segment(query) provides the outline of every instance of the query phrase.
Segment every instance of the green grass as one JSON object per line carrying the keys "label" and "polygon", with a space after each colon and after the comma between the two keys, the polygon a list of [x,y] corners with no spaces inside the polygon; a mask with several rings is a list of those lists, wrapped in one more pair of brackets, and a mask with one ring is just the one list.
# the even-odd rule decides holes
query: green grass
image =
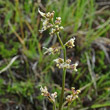
{"label": "green grass", "polygon": [[[1,9],[0,10],[0,71],[4,69],[10,62],[13,57],[19,56],[7,70],[0,74],[0,95],[3,96],[0,100],[1,103],[5,98],[9,97],[18,97],[16,105],[20,103],[24,104],[23,99],[28,99],[27,104],[32,104],[38,101],[39,103],[39,110],[42,110],[42,104],[43,100],[40,96],[39,85],[47,85],[50,91],[58,91],[58,96],[60,93],[60,84],[61,78],[59,78],[59,71],[55,67],[53,63],[53,59],[57,58],[58,55],[54,56],[47,56],[43,54],[45,50],[42,49],[43,46],[50,47],[48,46],[57,45],[56,35],[52,38],[53,37],[49,37],[48,30],[42,34],[39,33],[39,29],[41,29],[40,15],[38,13],[38,6],[42,10],[46,12],[55,10],[55,17],[60,16],[62,19],[62,24],[65,30],[60,33],[63,42],[65,42],[72,37],[76,36],[76,45],[75,50],[68,50],[68,58],[70,58],[74,61],[78,60],[79,62],[78,73],[70,73],[72,72],[67,73],[67,80],[66,84],[69,89],[72,86],[83,89],[81,93],[78,100],[73,103],[71,107],[73,107],[76,109],[81,109],[85,108],[94,110],[96,109],[104,108],[106,109],[110,104],[108,103],[110,99],[110,67],[103,49],[100,49],[100,46],[97,46],[97,41],[94,45],[94,41],[99,38],[105,38],[109,39],[108,37],[110,29],[109,9],[102,10],[98,8],[98,6],[95,2],[95,0],[77,0],[74,2],[68,4],[69,0],[57,0],[53,1],[49,0],[44,2],[44,4],[40,4],[37,2],[30,2],[30,0],[25,0],[21,2],[18,0],[12,2],[9,0],[1,0],[0,5]],[[96,76],[95,78],[96,82],[97,93],[96,95],[96,90],[94,87],[94,83],[91,77],[89,69],[87,62],[86,53],[87,53],[89,57],[92,72],[94,72]],[[103,39],[104,44],[105,48],[110,48],[105,45],[109,45]],[[38,110],[36,104],[34,109]],[[95,57],[95,62],[93,62]],[[9,98],[8,100],[13,100]]]}

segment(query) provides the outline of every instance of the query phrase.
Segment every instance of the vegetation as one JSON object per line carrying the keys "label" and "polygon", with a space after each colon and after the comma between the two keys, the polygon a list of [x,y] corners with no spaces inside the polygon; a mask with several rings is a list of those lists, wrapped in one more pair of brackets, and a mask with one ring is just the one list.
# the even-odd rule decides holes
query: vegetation
{"label": "vegetation", "polygon": [[[38,32],[42,28],[41,17],[38,13],[38,7],[44,12],[50,12],[55,11],[54,19],[60,16],[62,19],[61,25],[64,27],[64,31],[60,31],[60,36],[64,44],[71,38],[75,37],[75,48],[67,48],[67,58],[71,59],[72,63],[79,62],[77,69],[79,70],[77,72],[69,70],[66,71],[65,91],[64,96],[65,97],[70,93],[71,86],[81,90],[81,92],[78,99],[73,101],[73,102],[69,107],[75,110],[106,110],[110,109],[110,60],[110,16],[109,12],[110,10],[109,6],[101,2],[97,2],[94,0],[50,0],[36,1],[26,0],[22,1],[18,0],[0,0],[0,108],[3,110],[9,109],[12,110],[41,110],[45,109],[52,110],[52,104],[41,95],[40,88],[42,86],[47,86],[50,93],[57,92],[57,97],[60,97],[61,92],[62,76],[62,70],[57,69],[53,61],[53,60],[58,58],[60,54],[52,55],[46,55],[44,47],[48,48],[53,45],[53,47],[60,46],[56,35],[50,37],[48,29],[42,33]],[[59,98],[56,98],[56,106],[58,109],[59,103]],[[62,50],[61,52],[61,58],[62,56]],[[63,109],[66,110],[66,108]]]}

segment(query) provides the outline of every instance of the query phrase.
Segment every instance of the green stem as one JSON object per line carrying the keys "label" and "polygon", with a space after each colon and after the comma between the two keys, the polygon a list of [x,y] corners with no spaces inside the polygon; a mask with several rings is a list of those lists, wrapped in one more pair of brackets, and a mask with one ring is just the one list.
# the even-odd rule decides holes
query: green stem
{"label": "green stem", "polygon": [[60,37],[58,31],[56,34],[59,41],[63,49],[64,58],[64,62],[66,62],[66,50],[65,46],[62,41]]}
{"label": "green stem", "polygon": [[53,103],[53,110],[56,110],[56,105],[57,104]]}
{"label": "green stem", "polygon": [[61,110],[63,102],[64,93],[65,83],[66,70],[64,67],[63,71],[62,82],[62,89],[60,99],[59,110]]}
{"label": "green stem", "polygon": [[[62,108],[63,100],[64,94],[65,82],[66,72],[66,68],[63,69],[62,83],[62,89],[60,99],[59,110],[63,109]],[[61,37],[60,39],[59,33],[56,33],[58,39],[63,49],[64,57],[64,62],[66,62],[66,50],[65,46],[62,42]]]}
{"label": "green stem", "polygon": [[70,108],[71,103],[68,103],[67,110],[71,109]]}

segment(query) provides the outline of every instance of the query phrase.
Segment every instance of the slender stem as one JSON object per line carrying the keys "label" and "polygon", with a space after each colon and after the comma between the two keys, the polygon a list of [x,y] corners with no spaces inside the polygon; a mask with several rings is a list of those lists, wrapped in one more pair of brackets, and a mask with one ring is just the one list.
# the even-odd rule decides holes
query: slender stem
{"label": "slender stem", "polygon": [[62,47],[63,49],[64,47],[63,43],[60,37],[58,31],[56,34],[59,41]]}
{"label": "slender stem", "polygon": [[59,41],[63,49],[64,58],[64,62],[66,62],[66,50],[65,46],[62,41],[60,37],[58,31],[56,34]]}
{"label": "slender stem", "polygon": [[66,70],[64,67],[63,71],[62,82],[62,89],[60,99],[59,110],[61,110],[63,102],[64,93],[65,83]]}
{"label": "slender stem", "polygon": [[56,105],[57,104],[53,103],[53,110],[56,110]]}
{"label": "slender stem", "polygon": [[69,110],[71,103],[68,103],[67,110]]}
{"label": "slender stem", "polygon": [[[63,102],[64,93],[65,83],[66,72],[66,68],[63,69],[62,83],[62,89],[60,99],[59,110],[61,110]],[[63,49],[64,57],[64,62],[66,62],[66,50],[65,46],[62,42],[61,37],[60,39],[59,33],[56,33],[58,39]]]}

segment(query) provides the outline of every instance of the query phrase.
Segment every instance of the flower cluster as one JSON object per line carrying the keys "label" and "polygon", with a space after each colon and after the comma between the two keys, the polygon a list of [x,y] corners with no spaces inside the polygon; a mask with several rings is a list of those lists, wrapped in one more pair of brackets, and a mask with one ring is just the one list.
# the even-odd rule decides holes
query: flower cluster
{"label": "flower cluster", "polygon": [[55,25],[54,24],[54,28],[53,26],[50,33],[50,35],[52,35],[57,32],[58,32],[63,29],[64,29],[63,26]]}
{"label": "flower cluster", "polygon": [[43,22],[43,26],[42,30],[39,31],[42,32],[50,28],[51,28],[50,36],[51,35],[52,35],[57,32],[58,32],[63,29],[63,26],[60,26],[61,22],[61,17],[56,17],[56,19],[54,23],[53,21],[54,15],[54,11],[52,12],[44,13],[39,10],[38,11],[40,14],[44,19],[42,20]]}
{"label": "flower cluster", "polygon": [[[66,71],[64,70],[69,69],[74,69],[72,70],[77,71],[78,62],[74,63],[76,64],[71,64],[71,60],[69,59],[66,60],[66,47],[71,48],[73,48],[75,46],[74,41],[75,43],[75,38],[72,38],[64,44],[63,43],[61,39],[59,33],[61,29],[62,31],[63,27],[64,26],[60,26],[61,24],[61,17],[56,17],[55,21],[54,18],[54,11],[52,12],[44,13],[39,10],[38,11],[43,18],[43,26],[41,30],[39,31],[42,32],[48,29],[52,29],[51,30],[49,34],[51,35],[56,34],[58,39],[61,46],[62,47],[54,47],[56,46],[52,47],[54,46],[48,48],[44,47],[43,47],[46,51],[45,50],[44,55],[46,54],[51,55],[51,54],[53,55],[61,51],[59,50],[62,49],[64,54],[64,59],[60,58],[55,59],[54,62],[55,62],[57,67],[59,68],[63,68],[63,75]],[[55,108],[55,99],[57,96],[57,92],[52,93],[52,94],[48,92],[48,90],[46,86],[44,88],[42,87],[40,88],[41,92],[42,95],[46,97],[53,103],[53,107]],[[72,93],[73,94],[71,94],[66,97],[66,101],[69,103],[70,103],[76,99],[78,98],[78,94],[80,93],[80,90],[74,90],[76,89],[72,87],[71,89]],[[59,106],[59,110],[63,109],[62,108],[62,103],[63,105],[62,101],[64,96],[64,87],[65,83],[64,85],[65,82],[63,82],[62,87],[61,98]],[[61,77],[64,78],[63,80],[65,80],[65,78],[66,77]]]}
{"label": "flower cluster", "polygon": [[49,48],[43,47],[46,51],[44,52],[44,56],[46,54],[51,55],[52,54],[53,55],[59,52],[60,52],[60,47],[51,47]]}
{"label": "flower cluster", "polygon": [[50,23],[51,19],[53,19],[54,15],[54,10],[52,13],[48,12],[49,13],[44,13],[39,10],[38,11],[40,14],[44,19],[41,21],[43,21],[43,25],[42,30],[39,31],[42,32],[52,27],[54,26]]}
{"label": "flower cluster", "polygon": [[75,38],[71,38],[68,42],[65,43],[65,47],[66,46],[69,48],[73,48],[75,46],[74,43],[75,42]]}
{"label": "flower cluster", "polygon": [[42,85],[40,89],[41,91],[41,95],[46,96],[49,100],[50,102],[54,103],[55,102],[55,98],[57,98],[57,92],[55,92],[51,94],[49,93],[47,88],[46,85],[43,89]]}
{"label": "flower cluster", "polygon": [[69,59],[67,59],[65,63],[64,60],[65,59],[59,58],[55,59],[54,62],[56,62],[56,66],[59,68],[63,68],[72,69],[75,71],[77,71],[77,68],[76,68],[78,65],[77,61],[75,64],[70,64],[71,62],[71,60]]}
{"label": "flower cluster", "polygon": [[70,103],[76,99],[78,98],[78,94],[82,91],[78,90],[74,90],[76,89],[73,87],[71,88],[72,94],[67,96],[66,99],[67,102]]}

